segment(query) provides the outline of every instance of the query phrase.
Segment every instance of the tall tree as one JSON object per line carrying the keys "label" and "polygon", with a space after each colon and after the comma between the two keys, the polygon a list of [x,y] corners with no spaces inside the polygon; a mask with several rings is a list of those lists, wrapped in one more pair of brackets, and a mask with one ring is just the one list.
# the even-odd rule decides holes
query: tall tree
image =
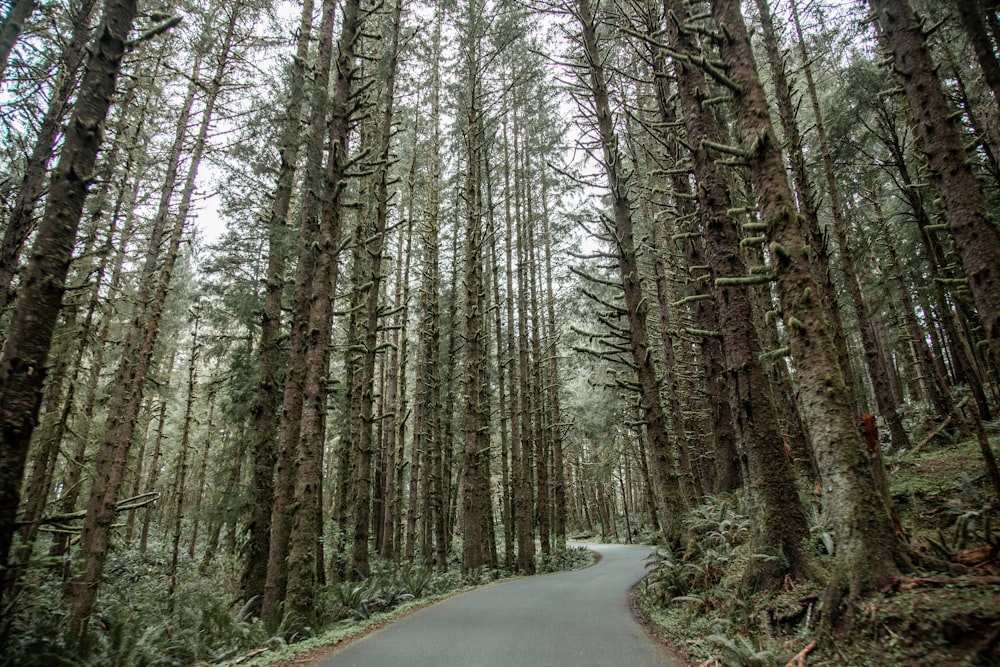
{"label": "tall tree", "polygon": [[352,110],[351,103],[355,77],[356,48],[364,17],[360,0],[348,0],[344,6],[334,77],[329,126],[330,148],[324,184],[326,195],[319,222],[318,239],[319,251],[314,272],[310,279],[310,305],[308,316],[301,429],[294,487],[294,509],[288,549],[288,583],[285,599],[286,609],[307,618],[313,607],[318,560],[317,555],[318,531],[321,525],[319,494],[321,482],[327,407],[327,380],[333,304],[337,275],[346,173],[349,160],[349,127]]}
{"label": "tall tree", "polygon": [[829,322],[809,265],[810,254],[787,179],[779,145],[771,125],[767,102],[759,79],[749,37],[738,0],[713,0],[710,7],[722,33],[720,50],[735,108],[738,132],[753,181],[758,212],[771,240],[769,247],[776,270],[781,312],[797,374],[804,418],[810,423],[826,506],[836,527],[837,551],[824,603],[825,623],[832,624],[846,612],[851,616],[856,600],[896,579],[902,570],[911,566],[909,552],[895,532],[869,470],[864,444],[857,429],[854,408],[842,373]]}
{"label": "tall tree", "polygon": [[271,516],[274,503],[274,479],[277,457],[278,409],[281,397],[282,379],[280,371],[282,355],[281,320],[282,298],[284,293],[286,260],[289,253],[286,234],[301,141],[302,110],[306,105],[305,74],[313,17],[313,0],[304,0],[289,83],[289,93],[280,141],[280,165],[270,214],[265,221],[268,233],[268,260],[265,279],[265,298],[261,313],[260,358],[258,386],[251,413],[255,422],[254,434],[250,513],[246,522],[247,540],[244,547],[245,564],[242,579],[244,600],[253,601],[253,611],[260,612],[267,573],[267,555],[270,549]]}
{"label": "tall tree", "polygon": [[695,176],[707,265],[711,266],[719,326],[725,358],[724,373],[738,450],[744,463],[744,482],[754,522],[752,542],[756,553],[784,554],[782,559],[759,559],[748,567],[741,585],[748,594],[766,589],[789,575],[805,579],[809,574],[807,559],[801,545],[808,533],[805,513],[797,495],[792,468],[785,454],[769,382],[762,363],[760,342],[754,324],[751,301],[744,278],[747,269],[740,251],[741,243],[729,193],[730,185],[714,159],[712,147],[721,145],[722,135],[714,114],[705,102],[714,92],[702,69],[694,64],[700,56],[692,33],[681,24],[681,3],[666,0],[666,35],[673,49],[682,57],[674,59],[678,96]]}
{"label": "tall tree", "polygon": [[[160,332],[160,325],[187,223],[200,165],[204,154],[219,95],[228,70],[237,27],[244,5],[236,5],[226,17],[226,28],[219,43],[211,78],[204,83],[206,95],[172,227],[168,236],[166,225],[169,213],[170,196],[166,192],[162,197],[143,271],[139,299],[130,324],[108,409],[105,430],[97,455],[95,475],[81,537],[81,547],[84,563],[82,572],[67,583],[67,592],[73,604],[72,626],[76,633],[84,630],[94,607],[98,587],[107,557],[119,493],[144,398],[145,384],[153,361],[154,351]],[[162,266],[159,262],[160,245],[166,241]],[[203,34],[211,34],[212,21],[206,21]]]}
{"label": "tall tree", "polygon": [[360,269],[364,272],[361,331],[363,335],[359,337],[361,358],[354,374],[352,417],[358,430],[352,446],[352,498],[353,504],[351,570],[356,576],[370,576],[369,541],[371,519],[373,440],[372,434],[376,351],[378,340],[380,294],[384,270],[383,261],[389,212],[389,172],[396,80],[401,24],[401,2],[397,0],[387,26],[388,35],[378,77],[383,86],[382,115],[378,129],[377,164],[375,179],[375,204],[374,219],[358,227],[362,232],[362,254],[368,264]]}
{"label": "tall tree", "polygon": [[302,421],[306,364],[306,351],[312,284],[319,253],[319,211],[324,190],[323,167],[324,145],[328,138],[329,87],[333,53],[335,2],[323,1],[320,24],[308,126],[304,138],[304,158],[297,255],[288,338],[288,352],[280,413],[280,423],[266,574],[261,604],[261,615],[267,619],[273,619],[286,594],[289,569],[286,562],[289,548]]}
{"label": "tall tree", "polygon": [[464,32],[464,148],[465,152],[464,197],[465,202],[464,253],[464,329],[465,351],[463,391],[466,408],[464,432],[464,481],[462,496],[464,550],[463,555],[463,570],[473,570],[484,564],[486,557],[482,522],[483,510],[488,500],[488,407],[485,394],[486,362],[483,264],[483,218],[481,204],[483,135],[482,130],[482,34],[484,5],[469,1],[463,24]]}
{"label": "tall tree", "polygon": [[993,367],[1000,368],[1000,230],[988,212],[983,191],[966,154],[954,110],[948,102],[925,41],[924,28],[907,0],[869,0],[880,29],[879,36],[885,50],[893,59],[893,72],[906,96],[926,160],[930,180],[941,199],[943,210],[991,352]]}
{"label": "tall tree", "polygon": [[59,161],[51,179],[45,211],[33,245],[15,307],[10,330],[0,358],[0,516],[0,568],[6,576],[10,547],[15,528],[15,515],[19,505],[21,481],[45,381],[48,354],[60,309],[71,256],[102,136],[100,130],[112,101],[128,38],[136,12],[136,0],[110,0],[105,5],[101,22],[91,46],[92,57],[88,63],[66,133]]}
{"label": "tall tree", "polygon": [[599,43],[596,18],[589,0],[579,0],[574,13],[580,24],[584,64],[586,68],[585,84],[592,99],[587,101],[587,107],[592,107],[598,131],[600,158],[611,197],[612,219],[609,224],[618,258],[621,282],[623,286],[630,350],[637,377],[651,451],[653,477],[656,481],[661,509],[660,519],[665,539],[670,543],[677,544],[681,536],[679,520],[684,508],[673,460],[673,453],[667,438],[665,417],[660,396],[659,382],[648,341],[646,321],[648,306],[642,291],[636,253],[628,179],[624,169],[610,104],[603,56]]}

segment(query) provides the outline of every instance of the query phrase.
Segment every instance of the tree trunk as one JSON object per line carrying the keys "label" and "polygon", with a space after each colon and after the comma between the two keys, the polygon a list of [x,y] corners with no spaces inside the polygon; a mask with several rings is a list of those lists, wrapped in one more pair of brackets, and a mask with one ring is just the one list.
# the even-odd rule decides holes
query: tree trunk
{"label": "tree trunk", "polygon": [[[801,26],[797,4],[793,0],[791,7],[800,59],[820,147],[827,191],[830,199],[833,232],[838,245],[840,264],[861,332],[866,364],[874,382],[876,403],[889,428],[892,445],[897,451],[909,448],[909,439],[896,408],[896,401],[891,394],[885,358],[878,353],[868,305],[863,298],[848,241],[848,222],[846,218],[834,167],[831,149],[827,138],[822,111]],[[795,157],[801,164],[795,167],[798,183],[808,183],[800,138],[795,147]],[[757,0],[763,14],[770,23],[766,0]],[[845,375],[845,382],[850,382],[850,376]],[[837,308],[834,300],[832,307]]]}
{"label": "tree trunk", "polygon": [[168,602],[168,613],[173,614],[175,609],[178,567],[183,520],[185,511],[186,481],[189,464],[188,451],[191,447],[191,432],[194,419],[194,410],[197,380],[197,368],[199,353],[199,342],[198,337],[201,318],[199,305],[195,304],[193,312],[193,330],[188,368],[187,393],[181,435],[175,468],[174,495],[174,512],[171,543],[171,558],[169,567]]}
{"label": "tree trunk", "polygon": [[342,223],[342,210],[348,155],[349,125],[351,112],[350,101],[355,75],[355,49],[361,26],[360,0],[348,0],[344,6],[332,97],[329,103],[331,118],[328,129],[330,152],[325,180],[325,199],[318,226],[318,254],[310,285],[310,297],[305,344],[301,428],[294,486],[294,500],[287,561],[288,576],[284,608],[306,618],[312,613],[318,566],[323,566],[317,557],[321,508],[319,501],[325,433],[329,352]]}
{"label": "tree trunk", "polygon": [[967,33],[973,50],[979,63],[983,76],[992,91],[995,103],[1000,107],[1000,67],[994,47],[987,32],[979,4],[976,0],[954,0],[958,15]]}
{"label": "tree trunk", "polygon": [[712,13],[726,37],[720,42],[722,60],[727,64],[736,112],[737,125],[755,187],[758,210],[772,240],[770,246],[778,277],[777,291],[799,383],[803,415],[812,428],[813,443],[832,524],[836,526],[837,552],[824,604],[825,623],[832,625],[857,599],[894,581],[909,563],[908,551],[895,533],[868,468],[867,458],[826,315],[809,264],[809,254],[768,112],[738,0],[712,0]]}
{"label": "tree trunk", "polygon": [[679,544],[681,536],[680,521],[684,509],[666,430],[665,418],[659,393],[659,382],[648,343],[646,321],[648,307],[640,286],[627,179],[621,172],[621,160],[611,112],[602,56],[599,47],[595,20],[589,0],[579,0],[577,16],[582,27],[582,42],[590,92],[592,96],[601,145],[603,167],[612,201],[613,229],[627,313],[630,350],[640,388],[644,417],[651,449],[652,471],[662,506],[660,519],[666,541],[673,546]]}
{"label": "tree trunk", "polygon": [[9,59],[10,54],[23,28],[24,22],[30,17],[36,6],[36,0],[12,0],[6,17],[0,23],[0,81],[2,81]]}
{"label": "tree trunk", "polygon": [[92,55],[80,86],[75,108],[66,131],[61,155],[52,177],[46,207],[27,265],[9,331],[0,360],[0,482],[0,571],[6,573],[26,456],[36,421],[46,374],[47,359],[55,325],[59,315],[70,259],[102,136],[100,130],[112,101],[123,55],[136,10],[135,0],[108,0],[92,46]]}
{"label": "tree trunk", "polygon": [[[63,119],[70,105],[70,100],[77,86],[79,68],[82,63],[89,33],[91,15],[96,0],[86,0],[74,13],[70,40],[63,52],[55,89],[51,95],[46,112],[41,121],[31,154],[28,158],[14,204],[4,224],[3,240],[0,246],[0,312],[4,311],[14,296],[11,284],[17,271],[20,254],[24,243],[32,231],[34,210],[45,188],[47,167],[53,155],[57,137],[61,129]],[[0,29],[0,81],[7,58],[3,50],[5,33],[14,26],[9,17]],[[15,0],[9,15],[34,7],[34,0]]]}
{"label": "tree trunk", "polygon": [[[563,430],[559,392],[560,382],[558,355],[558,337],[556,327],[555,300],[552,271],[552,254],[553,240],[548,209],[547,188],[543,181],[542,199],[545,270],[545,298],[547,313],[546,323],[547,349],[547,375],[548,399],[550,421],[549,425],[552,457],[552,494],[554,502],[554,523],[553,530],[558,549],[566,549],[566,500],[563,443]],[[500,345],[499,308],[497,314],[498,331],[498,350]]]}
{"label": "tree trunk", "polygon": [[1000,231],[989,216],[982,188],[973,171],[965,151],[952,109],[948,103],[925,42],[923,28],[907,0],[869,0],[881,28],[880,39],[893,58],[893,72],[905,92],[926,159],[930,180],[940,197],[945,216],[959,255],[962,267],[972,293],[992,356],[993,368],[1000,368]]}
{"label": "tree trunk", "polygon": [[[714,293],[725,360],[724,372],[738,450],[740,454],[753,524],[752,544],[755,553],[784,554],[780,559],[755,559],[748,567],[740,584],[744,594],[753,594],[780,583],[786,575],[804,579],[809,573],[802,543],[809,533],[805,513],[799,501],[792,470],[783,446],[771,390],[761,359],[761,350],[747,287],[740,282],[747,272],[741,251],[736,221],[731,214],[730,187],[709,151],[709,146],[720,144],[721,134],[712,111],[703,101],[711,96],[704,74],[694,66],[675,59],[678,95],[694,170],[706,249],[706,259],[714,280]],[[682,16],[679,5],[667,0],[667,38],[678,52],[696,57],[695,45],[672,16]]]}
{"label": "tree trunk", "polygon": [[294,287],[285,379],[280,410],[280,424],[266,573],[261,601],[261,615],[265,620],[278,621],[278,605],[285,599],[289,572],[287,562],[292,524],[293,506],[303,415],[304,386],[306,367],[306,351],[312,281],[317,266],[320,198],[323,191],[323,152],[329,108],[327,99],[332,59],[335,4],[330,0],[324,0],[319,32],[309,124],[305,139],[305,164],[303,168],[303,196]]}
{"label": "tree trunk", "polygon": [[359,223],[360,239],[368,264],[363,270],[367,272],[362,281],[363,311],[364,320],[361,324],[361,359],[355,372],[352,418],[359,430],[353,445],[352,466],[353,531],[351,563],[352,574],[361,578],[370,576],[369,551],[369,533],[372,489],[371,474],[373,453],[372,434],[374,396],[373,389],[378,331],[380,286],[383,278],[382,260],[384,251],[388,212],[388,172],[392,131],[395,83],[400,25],[401,4],[397,1],[392,16],[392,35],[385,58],[384,105],[378,140],[378,167],[375,178],[375,219],[365,224]]}
{"label": "tree trunk", "polygon": [[246,527],[247,539],[243,548],[244,564],[241,582],[244,602],[251,603],[251,613],[260,613],[267,573],[271,520],[274,503],[274,476],[278,455],[276,442],[280,417],[278,410],[283,382],[281,368],[283,355],[281,307],[285,284],[285,270],[288,254],[285,238],[301,143],[302,112],[305,105],[305,70],[313,18],[314,0],[304,0],[298,29],[296,52],[292,62],[288,99],[281,137],[279,172],[269,219],[264,221],[267,226],[268,250],[264,301],[261,318],[259,379],[251,410],[254,425],[253,459],[251,475],[249,513]]}
{"label": "tree trunk", "polygon": [[484,400],[485,348],[482,261],[482,213],[480,205],[482,138],[480,134],[480,45],[475,25],[479,20],[477,10],[481,9],[476,2],[469,2],[468,7],[469,34],[464,36],[470,41],[465,44],[465,113],[466,119],[464,193],[465,206],[464,253],[464,279],[465,299],[464,335],[465,347],[463,402],[465,407],[464,446],[464,481],[462,493],[463,570],[467,572],[482,566],[486,559],[482,518],[488,475],[484,473],[484,462],[488,462],[488,411]]}
{"label": "tree trunk", "polygon": [[74,609],[71,626],[75,633],[83,632],[93,609],[109,546],[117,499],[144,394],[145,383],[152,361],[161,321],[194,192],[198,169],[205,149],[215,107],[227,67],[240,8],[231,10],[226,33],[221,43],[212,80],[208,82],[202,117],[191,154],[188,169],[172,232],[168,240],[165,260],[157,275],[155,269],[159,238],[154,231],[140,289],[140,296],[122,353],[122,360],[113,383],[114,391],[108,405],[108,416],[96,463],[96,473],[81,537],[84,571],[66,586]]}

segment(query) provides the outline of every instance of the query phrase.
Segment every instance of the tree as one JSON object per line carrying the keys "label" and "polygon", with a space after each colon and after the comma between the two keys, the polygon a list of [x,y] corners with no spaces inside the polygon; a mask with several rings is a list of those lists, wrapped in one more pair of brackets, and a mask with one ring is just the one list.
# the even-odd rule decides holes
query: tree
{"label": "tree", "polygon": [[314,272],[310,277],[310,304],[304,353],[303,401],[300,437],[294,485],[294,508],[288,548],[288,585],[285,597],[286,609],[307,617],[312,610],[318,561],[317,546],[321,524],[319,495],[321,481],[327,392],[326,378],[329,361],[329,344],[340,241],[343,200],[348,157],[349,126],[352,110],[351,102],[355,75],[355,50],[364,17],[360,0],[348,0],[344,7],[330,108],[329,140],[330,150],[324,182],[327,195],[320,216],[317,242],[319,249]]}
{"label": "tree", "polygon": [[837,548],[836,559],[824,601],[824,621],[832,626],[846,611],[850,617],[857,600],[895,580],[911,564],[908,551],[893,529],[889,515],[870,475],[864,446],[855,424],[854,409],[843,377],[828,320],[809,264],[810,256],[770,118],[738,0],[713,0],[710,7],[722,33],[719,52],[727,66],[726,78],[733,98],[739,135],[754,184],[758,212],[771,240],[769,248],[775,266],[781,311],[797,373],[803,413],[812,428],[813,445],[823,485],[824,501],[836,527]]}
{"label": "tree", "polygon": [[676,473],[673,469],[672,453],[666,435],[665,419],[659,392],[659,383],[647,340],[646,317],[648,308],[640,287],[632,220],[632,205],[629,198],[627,177],[622,172],[622,157],[618,148],[618,138],[614,128],[595,19],[589,0],[580,0],[574,12],[582,31],[583,61],[587,69],[586,86],[593,99],[587,103],[593,106],[600,150],[600,161],[604,169],[611,198],[613,224],[610,228],[617,253],[624,294],[630,348],[639,386],[647,432],[651,448],[653,476],[657,484],[661,510],[660,518],[665,539],[671,544],[680,541],[679,518],[683,510]]}
{"label": "tree", "polygon": [[869,0],[878,22],[883,48],[893,57],[893,71],[907,99],[927,162],[928,175],[939,195],[950,232],[957,248],[963,271],[973,296],[989,347],[994,368],[1000,367],[1000,232],[988,213],[982,188],[968,160],[953,110],[947,102],[933,62],[926,46],[923,27],[907,0]]}
{"label": "tree", "polygon": [[274,503],[274,479],[277,457],[278,409],[281,399],[282,379],[280,369],[282,359],[281,332],[282,320],[281,311],[285,282],[285,268],[289,251],[285,238],[301,143],[300,134],[303,109],[306,105],[305,72],[313,18],[313,1],[304,0],[289,83],[289,95],[280,140],[280,166],[270,213],[265,221],[268,231],[268,261],[265,280],[265,299],[261,315],[260,354],[258,387],[251,412],[257,425],[254,432],[250,512],[246,527],[248,538],[244,548],[245,564],[242,579],[244,600],[253,601],[253,611],[260,612],[267,574],[267,555],[270,550],[271,517]]}
{"label": "tree", "polygon": [[40,223],[16,303],[10,330],[0,358],[0,420],[0,567],[6,574],[25,460],[36,420],[47,368],[47,358],[60,308],[72,251],[101,140],[101,128],[111,104],[128,38],[136,12],[135,0],[110,0],[105,6],[100,26],[92,43],[92,55],[83,77],[58,164],[51,180],[45,212]]}
{"label": "tree", "polygon": [[[75,632],[83,633],[93,610],[98,587],[107,557],[118,498],[144,397],[145,385],[153,359],[154,349],[160,333],[160,326],[186,227],[200,163],[207,145],[208,134],[233,47],[235,32],[243,6],[238,5],[230,10],[211,78],[206,85],[206,97],[173,224],[168,237],[166,227],[172,190],[164,187],[142,274],[138,304],[133,313],[108,410],[104,434],[98,450],[94,483],[87,506],[81,539],[81,547],[84,563],[82,572],[68,582],[66,588],[73,605],[72,625]],[[183,137],[188,129],[178,125],[178,136]],[[165,245],[166,251],[160,266],[161,244]],[[207,35],[211,28],[210,22],[203,27]],[[194,101],[190,97],[185,103],[185,108]]]}

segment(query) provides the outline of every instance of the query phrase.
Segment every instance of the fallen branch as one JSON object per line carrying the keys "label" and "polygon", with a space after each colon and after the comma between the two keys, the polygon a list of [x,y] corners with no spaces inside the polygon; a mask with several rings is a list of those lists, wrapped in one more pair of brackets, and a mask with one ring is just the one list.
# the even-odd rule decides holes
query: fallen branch
{"label": "fallen branch", "polygon": [[790,660],[784,667],[806,667],[805,658],[816,646],[816,641],[813,641]]}
{"label": "fallen branch", "polygon": [[[159,492],[154,491],[140,494],[136,496],[119,501],[116,505],[115,512],[118,513],[141,508],[154,502],[159,498]],[[40,526],[64,524],[68,522],[85,518],[87,510],[81,510],[79,511],[52,515],[38,519],[35,523]],[[19,521],[17,525],[26,525],[32,522]]]}
{"label": "fallen branch", "polygon": [[949,425],[953,419],[965,405],[969,401],[969,397],[965,397],[955,405],[951,412],[944,421],[935,428],[922,440],[916,445],[910,453],[911,456],[918,452],[928,443]]}

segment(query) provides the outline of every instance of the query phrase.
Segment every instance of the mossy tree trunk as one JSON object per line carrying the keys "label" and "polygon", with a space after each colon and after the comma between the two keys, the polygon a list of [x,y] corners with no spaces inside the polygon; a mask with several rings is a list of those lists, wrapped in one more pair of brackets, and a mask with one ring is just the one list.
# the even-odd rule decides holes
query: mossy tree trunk
{"label": "mossy tree trunk", "polygon": [[830,626],[847,612],[849,616],[858,600],[898,579],[902,570],[911,566],[908,550],[893,529],[888,512],[877,491],[842,372],[827,316],[809,265],[811,253],[800,222],[758,74],[739,0],[712,0],[711,8],[722,35],[719,45],[735,107],[737,127],[755,187],[758,211],[771,241],[769,248],[778,278],[777,291],[798,380],[803,417],[810,426],[826,504],[834,527],[837,551],[824,601],[824,620]]}
{"label": "mossy tree trunk", "polygon": [[48,354],[59,313],[71,256],[98,152],[102,142],[102,127],[111,104],[128,38],[136,12],[135,0],[110,0],[105,6],[103,17],[92,44],[92,55],[83,77],[72,116],[67,127],[61,155],[52,177],[46,207],[28,261],[0,361],[0,486],[0,569],[6,574],[25,463],[44,387]]}
{"label": "mossy tree trunk", "polygon": [[282,349],[282,301],[285,285],[285,271],[289,250],[287,241],[288,219],[301,144],[302,111],[305,105],[305,70],[313,19],[314,0],[304,0],[289,84],[289,93],[280,141],[280,163],[274,197],[267,219],[261,221],[266,225],[268,244],[263,306],[261,313],[259,376],[251,411],[254,420],[249,510],[245,529],[247,537],[243,550],[242,595],[253,613],[260,613],[265,586],[270,545],[271,520],[275,497],[275,468],[278,457],[279,408],[284,378],[281,369],[284,353]]}
{"label": "mossy tree trunk", "polygon": [[[704,101],[714,94],[701,68],[677,58],[674,62],[682,120],[691,154],[707,263],[713,275],[713,291],[725,361],[724,371],[737,446],[741,458],[753,525],[753,551],[774,557],[755,559],[746,571],[741,586],[747,595],[778,585],[787,575],[802,579],[810,574],[802,543],[809,533],[805,513],[797,494],[793,472],[783,446],[768,378],[761,360],[762,351],[754,323],[749,288],[740,281],[747,274],[736,220],[731,214],[730,185],[714,159],[710,146],[721,144],[721,132],[712,110]],[[699,57],[692,35],[680,24],[684,3],[666,0],[666,38],[673,48],[685,57]]]}
{"label": "mossy tree trunk", "polygon": [[649,440],[652,473],[657,486],[660,505],[660,520],[665,540],[676,546],[681,540],[680,520],[684,507],[666,429],[666,420],[660,396],[660,385],[648,340],[646,320],[648,308],[641,286],[636,254],[628,180],[624,173],[610,102],[602,53],[599,44],[596,18],[589,0],[579,0],[575,12],[581,28],[580,42],[583,52],[584,80],[590,96],[600,140],[601,160],[611,198],[613,233],[624,294],[630,350],[640,390],[644,420]]}

